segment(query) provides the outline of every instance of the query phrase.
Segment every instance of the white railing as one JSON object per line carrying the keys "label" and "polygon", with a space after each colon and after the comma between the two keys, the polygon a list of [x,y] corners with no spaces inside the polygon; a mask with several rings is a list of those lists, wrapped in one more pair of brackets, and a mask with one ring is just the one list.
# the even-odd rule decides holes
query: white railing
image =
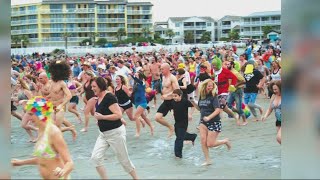
{"label": "white railing", "polygon": [[66,13],[94,13],[95,11],[95,9],[93,8],[82,8],[78,9],[44,9],[40,10],[40,14],[51,14]]}
{"label": "white railing", "polygon": [[187,30],[192,30],[201,29],[205,29],[208,27],[204,26],[184,26],[184,29]]}
{"label": "white railing", "polygon": [[[50,42],[59,41],[64,42],[65,40],[65,38],[63,37],[52,37],[48,38],[43,38],[42,41],[45,42]],[[85,39],[90,39],[90,37],[68,37],[68,42],[79,42]]]}
{"label": "white railing", "polygon": [[268,21],[257,21],[245,22],[241,22],[242,27],[244,25],[281,25],[281,20],[270,20]]}
{"label": "white railing", "polygon": [[243,31],[245,32],[240,32],[239,35],[245,35],[249,36],[254,35],[263,35],[263,32],[261,31]]}
{"label": "white railing", "polygon": [[117,32],[119,28],[120,30],[120,27],[113,27],[99,28],[98,26],[97,31],[100,32]]}
{"label": "white railing", "polygon": [[11,11],[11,16],[28,15],[33,14],[38,14],[38,11],[36,10],[26,10],[24,11]]}
{"label": "white railing", "polygon": [[27,29],[23,30],[11,30],[11,35],[24,34],[38,33],[38,29]]}
{"label": "white railing", "polygon": [[61,32],[88,32],[95,31],[95,28],[93,27],[89,28],[91,27],[77,27],[75,28],[42,28],[41,31],[43,33],[52,32],[50,33]]}
{"label": "white railing", "polygon": [[[104,54],[123,53],[127,51],[132,52],[133,52],[132,47],[120,47],[104,48],[100,48],[82,47],[80,48],[68,47],[68,54],[73,55],[83,55],[87,53],[95,54],[99,54],[103,53]],[[152,46],[136,47],[136,51],[146,53],[144,52],[158,51],[161,49],[166,49],[170,52],[174,52],[175,50],[182,51],[186,52],[187,51],[194,47],[207,48],[212,47],[212,45],[208,44],[191,44],[189,45],[168,45]],[[45,53],[49,53],[53,51],[55,49],[64,49],[63,43],[62,42],[60,46],[44,47],[22,48],[15,48],[11,49],[11,54],[31,54],[34,52]]]}
{"label": "white railing", "polygon": [[99,18],[97,19],[99,24],[100,23],[102,22],[103,23],[125,23],[125,18]]}
{"label": "white railing", "polygon": [[48,18],[45,18],[40,20],[42,21],[40,22],[45,23],[66,23],[70,22],[79,23],[94,23],[94,19],[92,18],[93,19],[89,18],[50,18],[52,19]]}
{"label": "white railing", "polygon": [[222,27],[221,25],[222,29],[231,29],[231,25],[222,25]]}
{"label": "white railing", "polygon": [[127,23],[132,23],[130,24],[134,23],[132,24],[143,23],[152,23],[152,20],[150,19],[129,19],[128,18]]}
{"label": "white railing", "polygon": [[138,32],[142,32],[142,28],[128,28],[128,33]]}
{"label": "white railing", "polygon": [[129,15],[138,14],[151,14],[151,10],[127,10],[127,14]]}
{"label": "white railing", "polygon": [[97,13],[100,14],[117,13],[123,13],[126,11],[123,9],[97,9]]}
{"label": "white railing", "polygon": [[32,24],[37,24],[38,20],[36,19],[31,19],[29,20],[25,20],[11,21],[11,25],[17,25]]}

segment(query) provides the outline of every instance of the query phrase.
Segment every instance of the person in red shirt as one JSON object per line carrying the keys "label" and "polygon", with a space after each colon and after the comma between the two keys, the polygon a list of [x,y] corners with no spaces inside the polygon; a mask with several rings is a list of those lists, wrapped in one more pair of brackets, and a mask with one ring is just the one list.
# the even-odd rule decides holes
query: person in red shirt
{"label": "person in red shirt", "polygon": [[216,56],[215,56],[212,61],[212,67],[214,70],[214,75],[212,79],[214,80],[218,88],[217,89],[218,98],[220,107],[225,112],[230,116],[234,118],[238,122],[239,119],[235,115],[228,107],[227,105],[227,101],[229,93],[235,91],[235,86],[237,82],[237,78],[231,71],[227,69],[222,67],[222,63],[221,59]]}

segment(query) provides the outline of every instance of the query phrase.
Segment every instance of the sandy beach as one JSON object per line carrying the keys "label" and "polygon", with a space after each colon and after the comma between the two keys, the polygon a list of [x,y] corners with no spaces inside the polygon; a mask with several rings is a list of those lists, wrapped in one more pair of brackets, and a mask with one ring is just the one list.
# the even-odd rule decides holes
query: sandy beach
{"label": "sandy beach", "polygon": [[[204,157],[201,149],[199,133],[196,127],[198,125],[200,113],[197,110],[193,115],[193,119],[189,124],[189,132],[197,133],[198,137],[193,147],[192,144],[185,144],[183,151],[183,159],[175,159],[174,154],[174,145],[175,135],[169,139],[167,137],[168,130],[155,121],[155,114],[158,108],[151,108],[151,112],[148,116],[155,126],[155,135],[151,136],[148,126],[142,129],[140,138],[135,138],[135,123],[130,121],[125,114],[124,117],[127,122],[127,144],[129,155],[136,168],[139,179],[203,179],[242,178],[249,179],[268,178],[281,179],[281,147],[276,140],[276,136],[275,117],[273,112],[269,117],[266,122],[252,122],[252,116],[248,119],[249,123],[247,126],[237,126],[234,119],[228,118],[226,114],[222,112],[222,133],[220,133],[220,139],[226,137],[230,138],[232,144],[232,148],[229,152],[225,146],[210,149],[210,155],[213,161],[213,165],[205,167],[200,166],[204,161]],[[97,179],[99,177],[95,169],[89,161],[94,145],[98,135],[98,128],[93,117],[90,117],[90,124],[89,131],[85,133],[80,132],[83,126],[78,123],[75,115],[68,112],[65,117],[76,125],[78,136],[75,142],[72,141],[71,133],[67,131],[64,135],[74,162],[75,168],[71,175],[71,179]],[[11,116],[11,158],[24,159],[30,157],[33,150],[34,144],[27,142],[29,140],[25,130],[20,127],[20,121]],[[131,178],[122,168],[110,147],[106,155],[105,165],[109,179],[126,179]],[[12,179],[31,179],[40,178],[37,167],[33,166],[26,166],[12,168]],[[265,110],[269,105],[269,99],[265,99],[260,94],[257,101]],[[173,116],[169,113],[166,118],[172,124],[174,123]],[[78,106],[78,111],[83,105],[82,101]],[[17,110],[21,112],[21,106]],[[81,117],[84,119],[83,112]]]}

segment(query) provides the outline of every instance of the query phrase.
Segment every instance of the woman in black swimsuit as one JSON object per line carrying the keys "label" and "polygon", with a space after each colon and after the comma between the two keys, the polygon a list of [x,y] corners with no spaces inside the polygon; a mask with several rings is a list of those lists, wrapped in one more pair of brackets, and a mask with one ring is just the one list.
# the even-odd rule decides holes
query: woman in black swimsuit
{"label": "woman in black swimsuit", "polygon": [[80,94],[85,93],[84,101],[86,102],[85,109],[84,108],[85,121],[85,125],[81,132],[87,132],[89,123],[90,112],[92,116],[94,113],[94,107],[96,102],[96,98],[92,89],[91,84],[94,78],[94,75],[92,71],[86,71],[84,74],[84,79],[85,77],[86,81],[83,86],[83,92]]}
{"label": "woman in black swimsuit", "polygon": [[130,120],[133,121],[134,121],[133,116],[133,108],[131,100],[130,101],[131,93],[127,86],[127,82],[124,76],[118,75],[116,78],[116,83],[117,85],[115,89],[114,88],[114,93],[118,100],[118,102],[122,112],[123,113],[125,112]]}

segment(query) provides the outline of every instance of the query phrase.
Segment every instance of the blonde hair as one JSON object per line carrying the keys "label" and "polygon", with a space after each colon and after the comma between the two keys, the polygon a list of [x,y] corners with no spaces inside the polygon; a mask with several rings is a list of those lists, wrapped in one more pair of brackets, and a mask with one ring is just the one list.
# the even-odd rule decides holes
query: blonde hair
{"label": "blonde hair", "polygon": [[27,85],[26,81],[22,80],[24,79],[18,78],[19,83],[20,81],[21,87],[25,90],[30,90],[29,86]]}
{"label": "blonde hair", "polygon": [[217,93],[217,87],[214,81],[210,79],[206,79],[206,80],[202,82],[200,87],[199,90],[199,95],[200,99],[206,99],[208,93],[206,91],[208,84],[209,83],[211,82],[213,85],[212,95],[215,96]]}

